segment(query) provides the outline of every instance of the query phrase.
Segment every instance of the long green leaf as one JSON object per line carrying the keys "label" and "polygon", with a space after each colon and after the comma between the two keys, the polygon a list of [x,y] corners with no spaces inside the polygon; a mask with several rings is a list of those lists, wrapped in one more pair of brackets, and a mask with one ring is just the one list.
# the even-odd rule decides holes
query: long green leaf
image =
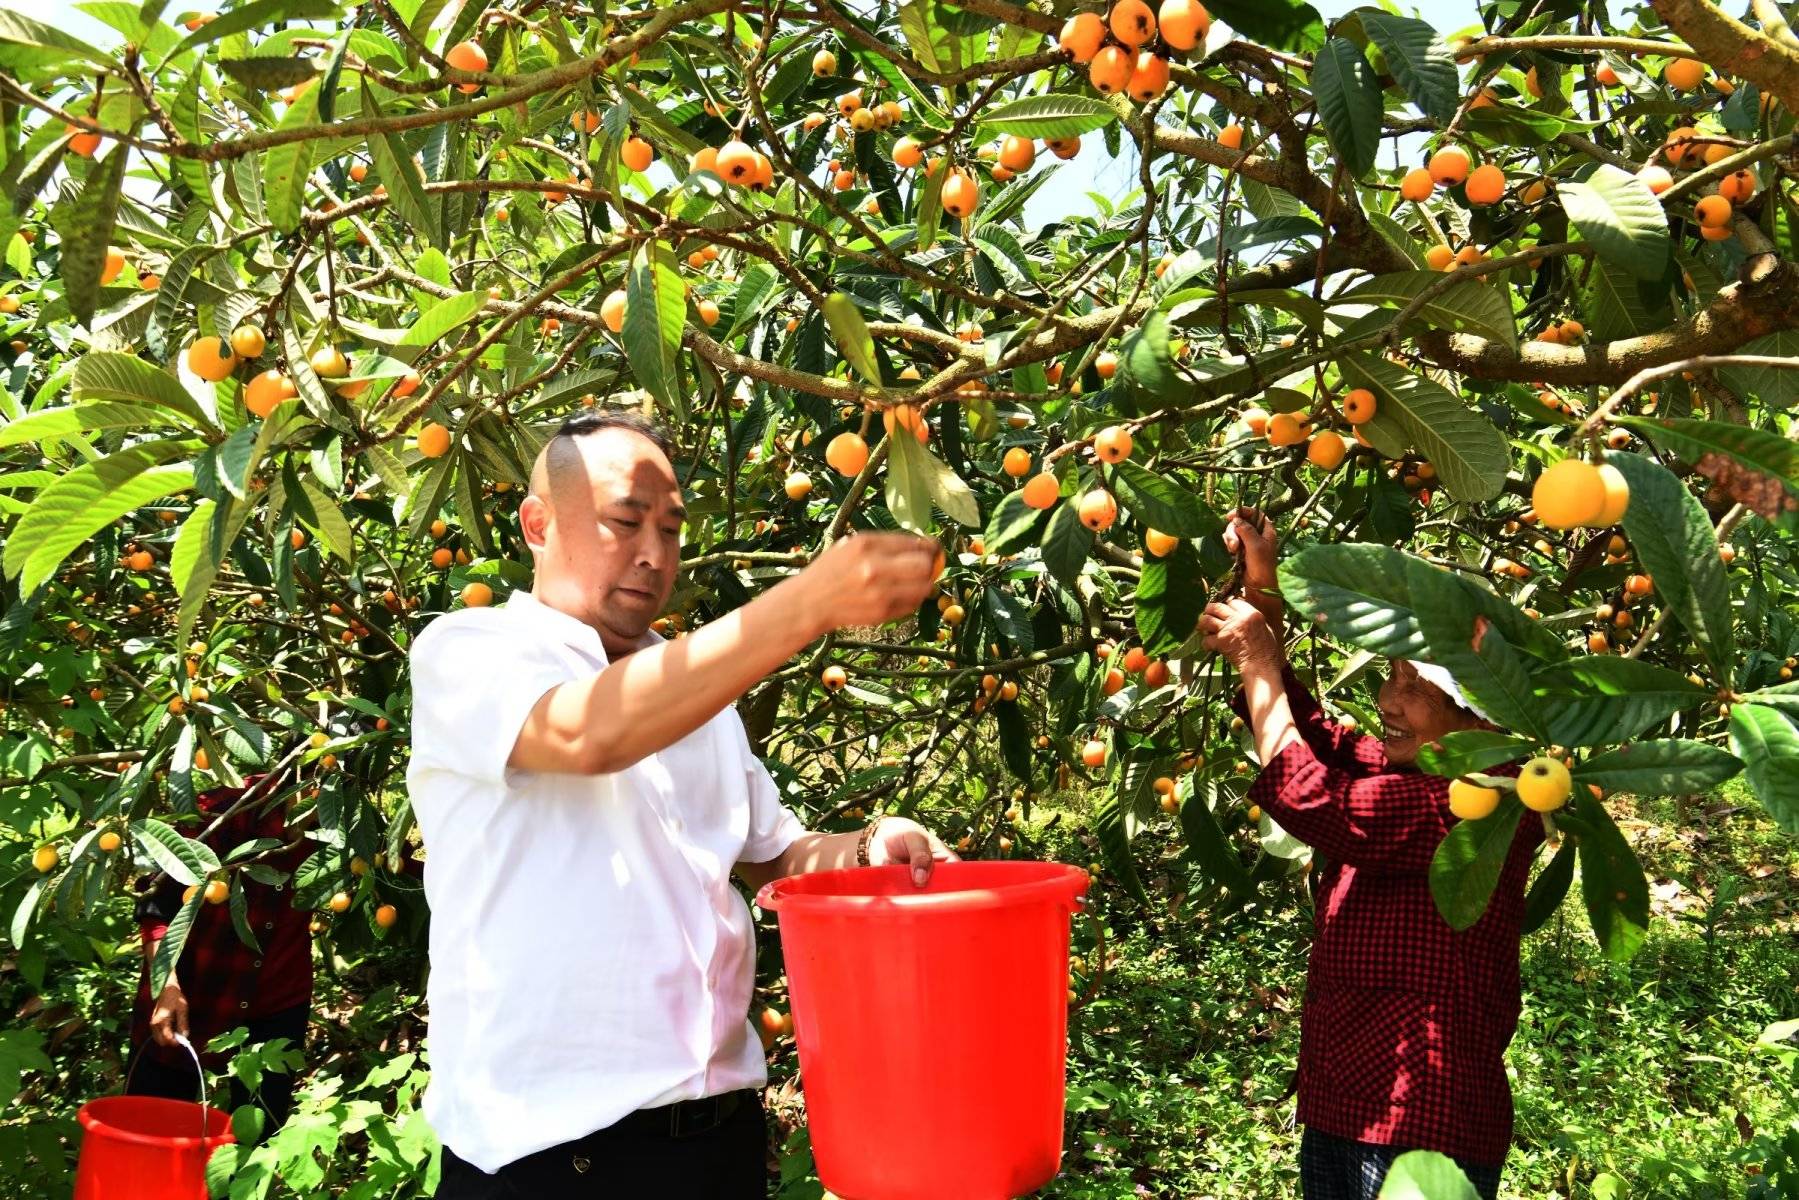
{"label": "long green leaf", "polygon": [[145,443],[78,467],[40,491],[7,540],[4,552],[5,573],[19,577],[21,591],[27,595],[52,576],[66,557],[86,540],[114,520],[151,501],[192,488],[194,471],[188,465],[157,465],[181,450],[177,444]]}
{"label": "long green leaf", "polygon": [[1458,822],[1447,834],[1432,859],[1429,872],[1430,889],[1437,910],[1451,927],[1459,931],[1473,927],[1483,916],[1506,863],[1521,817],[1528,811],[1514,799],[1505,798],[1496,812],[1482,819]]}
{"label": "long green leaf", "polygon": [[1363,8],[1359,13],[1363,30],[1382,51],[1391,72],[1416,106],[1440,125],[1452,119],[1460,101],[1460,81],[1453,53],[1433,28],[1424,21],[1390,14],[1371,8]]}
{"label": "long green leaf", "polygon": [[1295,0],[1210,0],[1205,6],[1214,19],[1224,21],[1236,32],[1262,44],[1279,49],[1313,52],[1323,45],[1325,38],[1324,25],[1318,13],[1311,5]]}
{"label": "long green leaf", "polygon": [[195,918],[204,899],[202,892],[196,892],[171,919],[159,944],[151,966],[150,977],[150,995],[159,996],[172,975],[184,949]]}
{"label": "long green leaf", "polygon": [[13,9],[0,9],[0,44],[15,44],[53,53],[36,56],[37,65],[47,66],[74,58],[85,59],[103,68],[116,69],[113,59],[88,40],[35,20]]}
{"label": "long green leaf", "polygon": [[1608,655],[1583,657],[1537,669],[1533,677],[1536,699],[1544,712],[1550,738],[1559,745],[1574,746],[1612,744],[1629,740],[1662,721],[1707,699],[1710,693],[1677,671],[1637,659]]}
{"label": "long green leaf", "polygon": [[1109,469],[1108,483],[1124,507],[1146,525],[1159,531],[1183,539],[1211,536],[1222,533],[1223,522],[1207,507],[1199,496],[1168,476],[1155,473],[1126,458]]}
{"label": "long green leaf", "polygon": [[92,351],[82,356],[76,363],[71,380],[71,397],[78,401],[103,400],[157,407],[187,418],[189,425],[196,430],[211,430],[215,423],[175,376],[133,355],[104,351]]}
{"label": "long green leaf", "polygon": [[91,325],[98,305],[100,282],[111,243],[129,149],[122,145],[91,165],[86,181],[78,193],[64,198],[52,208],[51,219],[61,242],[60,272],[70,310],[82,325]]}
{"label": "long green leaf", "polygon": [[[265,207],[268,220],[279,230],[290,233],[299,227],[307,186],[319,149],[318,140],[306,138],[274,146],[265,153],[260,164]],[[276,127],[278,131],[303,128],[318,124],[319,86],[307,88],[286,110]]]}
{"label": "long green leaf", "polygon": [[993,135],[1011,134],[1021,137],[1046,140],[1074,137],[1100,129],[1118,119],[1117,111],[1104,100],[1087,95],[1053,93],[1027,97],[988,108],[979,115],[979,123]]}
{"label": "long green leaf", "polygon": [[1434,464],[1447,492],[1459,500],[1489,500],[1500,494],[1511,463],[1506,438],[1488,418],[1450,390],[1385,359],[1366,354],[1350,354],[1338,360],[1346,386],[1368,388],[1377,396],[1377,415],[1373,421],[1398,430],[1406,442],[1424,454]]}
{"label": "long green leaf", "polygon": [[1636,953],[1646,937],[1649,919],[1648,888],[1643,868],[1603,805],[1583,788],[1576,789],[1571,806],[1580,824],[1563,817],[1563,823],[1579,833],[1579,854],[1583,894],[1595,934],[1604,953],[1615,961],[1626,961]]}
{"label": "long green leaf", "polygon": [[1622,524],[1638,559],[1653,578],[1657,594],[1681,620],[1721,681],[1733,677],[1735,646],[1729,590],[1711,521],[1696,497],[1668,469],[1643,456],[1612,454],[1606,459],[1627,478],[1631,499]]}
{"label": "long green leaf", "polygon": [[1584,181],[1570,180],[1560,183],[1555,191],[1568,218],[1602,257],[1640,278],[1653,279],[1664,275],[1672,248],[1666,213],[1646,184],[1634,174],[1609,164],[1600,164]]}
{"label": "long green leaf", "polygon": [[[398,135],[384,134],[368,139],[368,145],[382,183],[387,187],[390,202],[399,216],[412,227],[422,232],[431,245],[441,250],[447,247],[440,218],[441,206],[431,203],[425,192],[423,171]],[[377,118],[383,115],[365,81],[363,88],[363,111],[368,117]]]}
{"label": "long green leaf", "polygon": [[1422,770],[1439,776],[1457,777],[1524,757],[1533,744],[1527,739],[1497,731],[1476,729],[1452,732],[1420,749],[1417,765]]}
{"label": "long green leaf", "polygon": [[1379,148],[1382,111],[1381,87],[1359,46],[1343,37],[1328,38],[1313,65],[1310,82],[1316,104],[1331,144],[1340,159],[1357,178],[1371,169]]}
{"label": "long green leaf", "polygon": [[395,346],[410,347],[421,347],[430,345],[469,320],[481,311],[487,299],[486,293],[477,291],[464,293],[442,300],[424,313],[399,339]]}
{"label": "long green leaf", "polygon": [[219,869],[220,863],[213,850],[202,842],[185,837],[172,827],[159,819],[147,817],[130,823],[130,831],[144,851],[168,875],[179,883],[189,886],[202,882],[210,873]]}
{"label": "long green leaf", "polygon": [[1680,793],[1702,793],[1726,781],[1744,768],[1741,759],[1719,747],[1703,742],[1672,738],[1646,741],[1620,747],[1584,761],[1571,773],[1576,782],[1643,795],[1662,795]]}
{"label": "long green leaf", "polygon": [[845,293],[836,292],[826,297],[823,308],[826,321],[841,356],[869,383],[879,387],[883,385],[872,339],[864,319],[852,298]]}
{"label": "long green leaf", "polygon": [[[1505,296],[1499,291],[1477,280],[1466,280],[1431,298],[1419,309],[1419,317],[1432,326],[1483,337],[1514,349],[1517,345],[1516,325]],[[1442,283],[1442,274],[1434,271],[1409,271],[1376,276],[1329,300],[1330,305],[1388,302],[1403,307],[1428,288]]]}
{"label": "long green leaf", "polygon": [[1496,628],[1481,629],[1484,619],[1448,570],[1412,558],[1407,564],[1407,587],[1417,624],[1426,639],[1432,661],[1446,668],[1472,699],[1500,725],[1542,739],[1546,736],[1540,709],[1533,702],[1531,679],[1524,660]]}
{"label": "long green leaf", "polygon": [[114,429],[140,429],[150,426],[175,424],[163,414],[138,406],[118,403],[97,402],[41,409],[0,428],[0,448],[30,442],[42,442],[90,431]]}
{"label": "long green leaf", "polygon": [[1347,544],[1309,546],[1281,562],[1278,571],[1283,597],[1308,621],[1332,637],[1387,658],[1412,659],[1424,656],[1427,646],[1412,607],[1403,553],[1380,545]]}
{"label": "long green leaf", "polygon": [[1732,708],[1730,730],[1731,747],[1743,762],[1749,788],[1779,825],[1789,833],[1799,833],[1799,730],[1787,716],[1773,708],[1761,704],[1739,703]]}
{"label": "long green leaf", "polygon": [[678,417],[686,411],[678,380],[678,356],[686,319],[685,287],[678,273],[669,265],[660,243],[645,243],[633,256],[627,282],[627,301],[622,334],[636,380],[669,412]]}
{"label": "long green leaf", "polygon": [[1614,422],[1633,430],[1663,449],[1695,462],[1707,454],[1721,454],[1751,471],[1779,479],[1791,495],[1799,496],[1799,442],[1768,430],[1746,425],[1693,419],[1663,419],[1636,417],[1618,417]]}

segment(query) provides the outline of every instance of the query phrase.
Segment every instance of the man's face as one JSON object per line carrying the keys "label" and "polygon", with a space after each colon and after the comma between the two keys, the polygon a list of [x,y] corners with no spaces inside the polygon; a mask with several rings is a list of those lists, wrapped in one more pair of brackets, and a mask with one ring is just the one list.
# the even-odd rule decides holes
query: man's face
{"label": "man's face", "polygon": [[1382,744],[1389,761],[1400,764],[1415,764],[1420,748],[1450,732],[1468,727],[1468,721],[1458,713],[1447,695],[1434,685],[1424,680],[1408,662],[1395,661],[1391,672],[1379,691],[1378,702],[1383,728]]}
{"label": "man's face", "polygon": [[538,558],[534,591],[546,604],[577,616],[598,629],[609,654],[629,652],[668,603],[678,573],[681,531],[685,513],[673,466],[653,442],[631,430],[614,428],[554,444],[550,454],[566,456],[550,464],[547,506],[533,495],[521,509],[521,525]]}

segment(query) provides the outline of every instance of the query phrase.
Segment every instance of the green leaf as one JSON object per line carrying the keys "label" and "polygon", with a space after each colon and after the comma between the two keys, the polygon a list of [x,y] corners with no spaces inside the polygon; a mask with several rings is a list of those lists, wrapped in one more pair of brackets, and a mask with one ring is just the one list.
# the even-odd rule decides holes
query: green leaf
{"label": "green leaf", "polygon": [[1442,126],[1452,119],[1460,102],[1460,81],[1453,53],[1433,28],[1423,21],[1364,8],[1359,13],[1363,30],[1383,52],[1389,70],[1419,110]]}
{"label": "green leaf", "polygon": [[1628,961],[1640,948],[1646,936],[1649,918],[1648,887],[1640,862],[1602,804],[1583,789],[1576,789],[1571,804],[1575,819],[1562,815],[1557,819],[1578,834],[1583,895],[1596,936],[1604,953],[1615,961]]}
{"label": "green leaf", "polygon": [[1542,927],[1559,908],[1571,885],[1578,848],[1573,838],[1564,841],[1547,866],[1543,868],[1532,882],[1525,899],[1525,908],[1520,934],[1527,935]]}
{"label": "green leaf", "polygon": [[996,136],[1008,134],[1026,138],[1047,140],[1074,137],[1100,129],[1118,119],[1117,111],[1104,100],[1087,95],[1049,93],[1006,102],[984,110],[978,118],[987,135]]}
{"label": "green leaf", "polygon": [[428,346],[471,319],[481,311],[487,299],[485,292],[476,291],[463,293],[443,300],[424,313],[420,317],[395,344],[397,347]]}
{"label": "green leaf", "polygon": [[[274,146],[265,153],[260,164],[266,214],[270,222],[280,231],[291,232],[298,228],[303,209],[308,180],[315,164],[320,145],[317,139],[307,138]],[[314,86],[306,89],[286,110],[276,126],[277,132],[317,125],[320,87]]]}
{"label": "green leaf", "polygon": [[1176,402],[1189,394],[1190,390],[1174,367],[1168,343],[1168,319],[1165,313],[1156,311],[1149,314],[1138,327],[1121,342],[1119,353],[1119,373],[1125,383],[1133,389],[1161,402]]}
{"label": "green leaf", "polygon": [[1407,562],[1406,583],[1415,618],[1427,642],[1431,660],[1449,670],[1459,685],[1497,724],[1545,740],[1541,711],[1533,702],[1531,678],[1524,662],[1497,627],[1480,630],[1483,618],[1450,571],[1413,558]]}
{"label": "green leaf", "polygon": [[1661,419],[1638,417],[1616,417],[1614,422],[1633,430],[1663,449],[1694,462],[1710,452],[1726,456],[1751,471],[1780,479],[1790,494],[1799,495],[1799,442],[1768,430],[1745,425],[1692,419]]}
{"label": "green leaf", "polygon": [[678,355],[686,322],[686,298],[682,279],[669,263],[661,243],[644,243],[633,256],[627,280],[627,299],[622,335],[634,375],[665,410],[679,416],[685,407],[678,380]]}
{"label": "green leaf", "polygon": [[[424,189],[425,180],[422,169],[398,134],[384,134],[367,139],[367,144],[375,163],[377,174],[388,191],[389,200],[397,214],[408,226],[421,232],[433,247],[444,250],[446,242],[439,218],[441,206],[431,203]],[[383,114],[365,81],[363,85],[363,111],[369,118],[380,118]]]}
{"label": "green leaf", "polygon": [[1503,798],[1497,811],[1482,819],[1461,821],[1451,828],[1434,855],[1429,870],[1430,887],[1437,910],[1455,931],[1471,929],[1483,916],[1506,863],[1520,820],[1527,810],[1513,798]]}
{"label": "green leaf", "polygon": [[1485,415],[1471,408],[1461,397],[1427,378],[1381,358],[1366,354],[1349,354],[1338,360],[1346,387],[1366,387],[1377,396],[1377,415],[1369,424],[1396,428],[1407,443],[1424,454],[1435,466],[1446,491],[1458,500],[1490,500],[1500,493],[1510,466],[1509,450],[1505,437]]}
{"label": "green leaf", "polygon": [[1105,791],[1094,812],[1093,827],[1100,844],[1101,854],[1108,871],[1134,896],[1144,903],[1148,897],[1137,874],[1129,846],[1131,834],[1126,818],[1127,807],[1114,786]]}
{"label": "green leaf", "polygon": [[[352,567],[356,562],[352,530],[340,507],[308,478],[302,480],[302,489],[317,518],[315,528],[328,548]],[[480,514],[476,513],[470,518],[478,523]]]}
{"label": "green leaf", "polygon": [[146,817],[131,823],[130,831],[146,854],[157,863],[158,867],[178,883],[188,886],[200,883],[212,872],[219,869],[220,863],[213,850],[202,842],[184,837],[175,829],[159,819]]}
{"label": "green leaf", "polygon": [[0,448],[31,442],[44,442],[85,432],[113,429],[137,429],[162,424],[175,424],[161,413],[131,404],[98,402],[40,409],[0,428]]}
{"label": "green leaf", "polygon": [[61,243],[60,273],[71,312],[81,324],[91,326],[98,303],[101,277],[111,242],[129,148],[118,145],[109,155],[91,165],[84,185],[76,195],[67,196],[52,208],[51,219]]}
{"label": "green leaf", "polygon": [[73,399],[114,399],[123,403],[163,408],[187,418],[187,423],[197,430],[210,430],[213,422],[200,405],[174,376],[134,354],[116,354],[111,351],[90,351],[76,361],[76,371],[67,386]]}
{"label": "green leaf", "polygon": [[1134,619],[1145,650],[1154,657],[1168,654],[1185,643],[1192,634],[1208,599],[1206,581],[1197,556],[1190,545],[1183,543],[1165,558],[1146,556],[1136,589]]}
{"label": "green leaf", "polygon": [[1583,181],[1570,180],[1559,183],[1555,192],[1568,218],[1603,259],[1642,279],[1660,278],[1666,270],[1672,248],[1666,214],[1648,186],[1634,174],[1609,164],[1601,164]]}
{"label": "green leaf", "polygon": [[[1799,398],[1799,371],[1768,366],[1721,367],[1717,373],[1720,379],[1735,390],[1772,406],[1789,407]],[[1788,329],[1766,335],[1743,345],[1733,353],[1747,355],[1799,359],[1799,331]]]}
{"label": "green leaf", "polygon": [[201,904],[205,902],[201,892],[196,892],[171,919],[159,944],[151,966],[150,977],[150,995],[159,996],[166,985],[178,962]]}
{"label": "green leaf", "polygon": [[87,539],[114,520],[151,501],[192,488],[193,472],[189,465],[157,465],[181,450],[177,443],[144,443],[74,468],[40,491],[5,543],[4,554],[5,572],[20,578],[21,593],[29,594],[53,575],[64,559]]}
{"label": "green leaf", "polygon": [[1278,572],[1283,597],[1307,620],[1334,638],[1386,658],[1413,659],[1424,657],[1427,645],[1413,612],[1406,577],[1406,556],[1388,547],[1356,543],[1309,546],[1279,563]]}
{"label": "green leaf", "polygon": [[1799,730],[1787,716],[1773,708],[1760,704],[1738,703],[1731,710],[1730,738],[1732,749],[1743,762],[1749,788],[1778,824],[1789,833],[1799,833]]}
{"label": "green leaf", "polygon": [[1323,22],[1313,7],[1298,0],[1212,0],[1205,5],[1213,19],[1224,21],[1239,34],[1273,48],[1311,52],[1324,45],[1325,35]]}
{"label": "green leaf", "polygon": [[326,20],[339,15],[339,5],[333,0],[253,0],[249,4],[218,14],[210,21],[188,35],[177,48],[177,53],[221,39],[233,34],[262,30],[266,26],[292,20]]}
{"label": "green leaf", "polygon": [[1744,766],[1738,758],[1722,748],[1698,741],[1668,738],[1622,746],[1581,762],[1571,773],[1578,784],[1594,784],[1608,790],[1624,791],[1639,795],[1663,795],[1681,793],[1703,793],[1737,774]]}
{"label": "green leaf", "polygon": [[971,491],[950,467],[914,438],[903,433],[899,436],[888,438],[889,450],[886,490],[889,509],[902,527],[921,533],[931,533],[935,528],[930,509],[930,501],[934,500],[944,513],[963,526],[979,526],[979,509]]}
{"label": "green leaf", "polygon": [[1073,588],[1080,576],[1092,545],[1092,533],[1081,522],[1074,504],[1065,500],[1053,506],[1040,546],[1043,561],[1050,574],[1069,588]]}
{"label": "green leaf", "polygon": [[1328,38],[1314,62],[1310,80],[1314,98],[1330,142],[1340,159],[1358,179],[1373,166],[1380,143],[1382,108],[1381,87],[1359,46],[1343,37]]}
{"label": "green leaf", "polygon": [[1453,1159],[1437,1151],[1411,1150],[1395,1158],[1382,1183],[1378,1200],[1480,1200],[1480,1193]]}
{"label": "green leaf", "polygon": [[983,536],[984,546],[987,554],[996,556],[1014,553],[1033,543],[1040,512],[1025,505],[1021,490],[1008,493],[991,510]]}
{"label": "green leaf", "polygon": [[[1499,290],[1477,280],[1468,280],[1457,284],[1428,301],[1420,308],[1418,317],[1432,326],[1487,338],[1513,349],[1517,348],[1516,326],[1507,300]],[[1424,270],[1386,274],[1369,279],[1330,300],[1330,305],[1388,303],[1403,307],[1428,288],[1442,284],[1441,272]]]}
{"label": "green leaf", "polygon": [[1420,769],[1431,774],[1454,778],[1524,757],[1534,744],[1528,739],[1492,730],[1462,730],[1446,734],[1436,742],[1425,744],[1419,751],[1417,764]]}
{"label": "green leaf", "polygon": [[1537,669],[1533,679],[1537,701],[1544,711],[1549,739],[1566,747],[1609,744],[1630,740],[1674,714],[1706,700],[1711,694],[1680,673],[1658,665],[1616,655],[1583,657]]}
{"label": "green leaf", "polygon": [[1656,593],[1680,619],[1709,662],[1719,680],[1732,678],[1735,650],[1728,585],[1711,521],[1696,497],[1668,469],[1640,455],[1609,454],[1606,461],[1623,473],[1630,487],[1630,501],[1622,524],[1641,565],[1653,577]]}
{"label": "green leaf", "polygon": [[922,534],[931,534],[935,529],[930,503],[931,492],[926,450],[902,430],[901,436],[888,438],[889,450],[886,474],[885,497],[888,508],[901,527]]}
{"label": "green leaf", "polygon": [[1109,469],[1107,483],[1123,505],[1146,526],[1182,539],[1220,535],[1224,524],[1205,504],[1201,497],[1170,477],[1153,472],[1126,458]]}
{"label": "green leaf", "polygon": [[1254,890],[1254,882],[1240,860],[1236,848],[1219,823],[1214,810],[1220,799],[1220,790],[1216,781],[1203,781],[1195,774],[1192,778],[1192,793],[1181,806],[1180,817],[1186,857],[1198,864],[1205,875],[1239,894],[1246,894]]}
{"label": "green leaf", "polygon": [[89,41],[32,19],[13,9],[0,8],[0,44],[15,44],[53,53],[34,56],[38,66],[47,66],[74,58],[83,58],[103,68],[117,69],[112,59]]}
{"label": "green leaf", "polygon": [[899,9],[900,27],[914,58],[928,71],[937,72],[954,69],[960,66],[957,40],[935,19],[936,5],[933,0],[904,0]]}
{"label": "green leaf", "polygon": [[1581,310],[1586,319],[1589,337],[1599,340],[1614,340],[1636,336],[1665,328],[1672,320],[1672,307],[1668,290],[1661,282],[1641,279],[1617,266],[1602,259],[1592,263],[1581,293]]}
{"label": "green leaf", "polygon": [[836,292],[826,297],[823,307],[825,318],[841,356],[870,384],[880,388],[883,384],[872,337],[862,316],[853,299],[845,293]]}

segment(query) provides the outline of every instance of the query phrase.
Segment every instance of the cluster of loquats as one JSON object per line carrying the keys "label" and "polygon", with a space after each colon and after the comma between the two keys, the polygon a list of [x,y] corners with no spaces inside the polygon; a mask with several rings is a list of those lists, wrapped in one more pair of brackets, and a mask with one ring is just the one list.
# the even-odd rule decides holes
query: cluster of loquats
{"label": "cluster of loquats", "polygon": [[1200,46],[1210,29],[1210,15],[1199,0],[1165,0],[1156,10],[1143,0],[1117,0],[1103,17],[1097,12],[1080,12],[1066,20],[1059,37],[1059,48],[1073,63],[1086,66],[1089,84],[1102,95],[1122,94],[1139,103],[1149,103],[1165,93],[1171,78],[1170,54],[1191,52]]}

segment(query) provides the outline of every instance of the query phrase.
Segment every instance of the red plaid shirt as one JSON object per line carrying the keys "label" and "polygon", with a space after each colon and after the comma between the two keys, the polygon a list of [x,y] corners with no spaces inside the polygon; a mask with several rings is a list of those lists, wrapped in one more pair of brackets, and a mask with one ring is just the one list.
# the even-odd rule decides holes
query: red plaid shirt
{"label": "red plaid shirt", "polygon": [[[291,876],[280,888],[241,877],[248,923],[259,945],[253,948],[242,940],[232,920],[229,904],[200,904],[174,975],[187,1000],[191,1040],[201,1049],[212,1038],[253,1020],[310,1002],[312,985],[309,926],[311,914],[292,905],[291,873],[305,860],[313,847],[302,845],[258,860]],[[237,846],[257,838],[289,839],[282,802],[252,801],[202,840],[222,857]],[[165,875],[138,903],[139,926],[146,942],[161,937],[182,905],[183,886]],[[134,1006],[132,1044],[148,1041],[151,1003],[147,962]],[[235,803],[247,789],[217,788],[197,796],[198,808],[209,820]],[[151,1052],[166,1061],[187,1060],[184,1051],[152,1045]],[[253,785],[263,776],[249,776],[245,785]]]}
{"label": "red plaid shirt", "polygon": [[[1516,1028],[1520,1007],[1519,950],[1527,875],[1544,831],[1535,818],[1522,821],[1489,907],[1479,923],[1458,934],[1436,912],[1427,873],[1436,848],[1456,821],[1447,808],[1448,780],[1388,762],[1380,742],[1327,720],[1317,702],[1289,670],[1285,690],[1303,741],[1289,746],[1263,768],[1248,797],[1323,857],[1314,870],[1316,926],[1303,1008],[1298,1088],[1298,1120],[1329,1134],[1364,1142],[1437,1151],[1484,1166],[1504,1163],[1514,1116],[1503,1054]],[[1247,715],[1241,693],[1235,707]]]}

